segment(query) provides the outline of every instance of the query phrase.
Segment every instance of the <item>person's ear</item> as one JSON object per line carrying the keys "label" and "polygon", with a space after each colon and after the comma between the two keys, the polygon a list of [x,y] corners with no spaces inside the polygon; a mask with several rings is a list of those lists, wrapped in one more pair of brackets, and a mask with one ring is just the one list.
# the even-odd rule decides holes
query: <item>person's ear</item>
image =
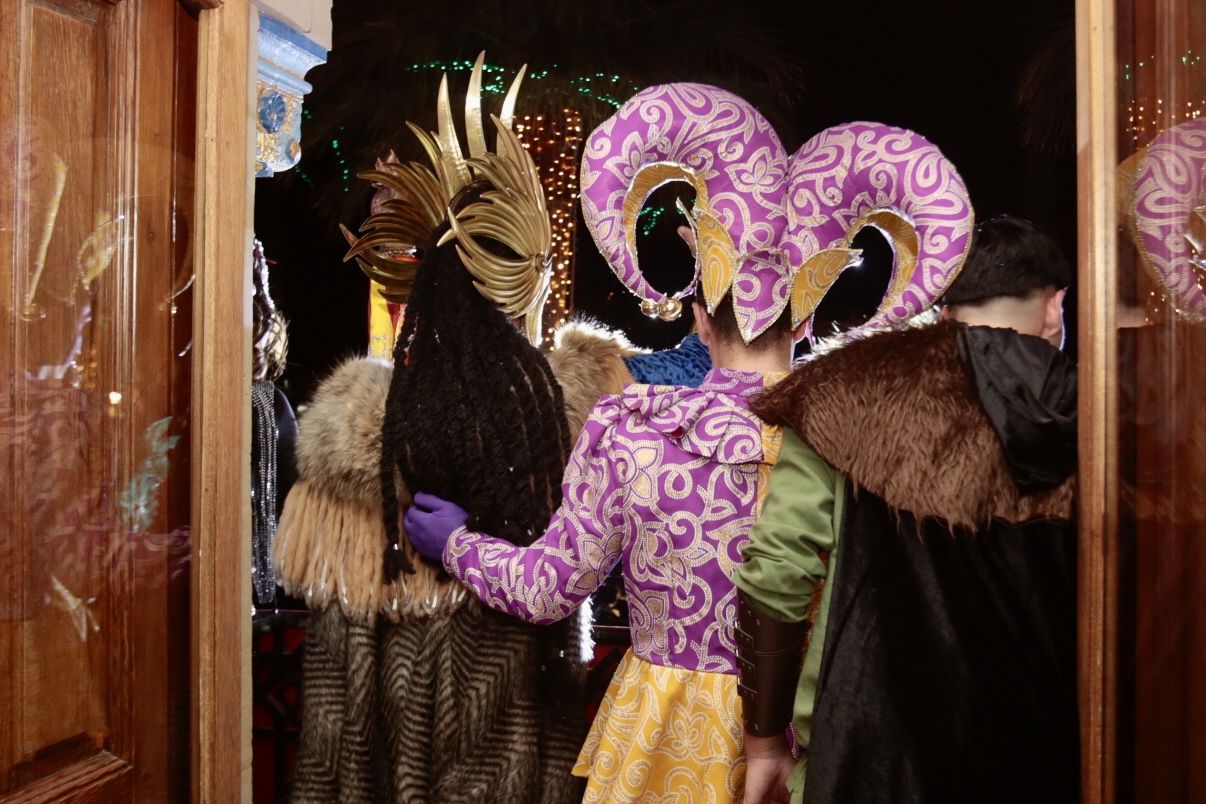
{"label": "person's ear", "polygon": [[[704,346],[709,347],[712,345],[713,335],[713,327],[705,306],[697,300],[692,303],[695,325],[700,341]],[[680,227],[680,233],[682,228],[686,227]]]}
{"label": "person's ear", "polygon": [[1046,300],[1044,311],[1043,329],[1040,336],[1058,348],[1062,348],[1065,338],[1063,315],[1063,304],[1067,289],[1061,289],[1051,293]]}
{"label": "person's ear", "polygon": [[798,325],[792,332],[792,342],[793,346],[808,338],[811,321],[811,317]]}
{"label": "person's ear", "polygon": [[942,305],[939,309],[939,321],[947,321],[951,319],[951,313],[949,305]]}

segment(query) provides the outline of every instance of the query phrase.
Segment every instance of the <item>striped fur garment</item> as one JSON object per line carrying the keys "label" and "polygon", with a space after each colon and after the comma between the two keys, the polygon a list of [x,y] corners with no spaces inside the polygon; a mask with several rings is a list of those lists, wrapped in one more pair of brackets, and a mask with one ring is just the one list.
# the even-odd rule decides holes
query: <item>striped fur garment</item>
{"label": "striped fur garment", "polygon": [[[291,800],[300,803],[453,802],[580,802],[583,782],[569,774],[585,734],[584,712],[576,696],[553,693],[538,668],[542,663],[536,629],[486,609],[475,601],[457,610],[395,623],[382,619],[375,625],[355,624],[334,604],[312,619],[307,636],[303,687],[305,712]],[[567,644],[567,654],[580,646]]]}

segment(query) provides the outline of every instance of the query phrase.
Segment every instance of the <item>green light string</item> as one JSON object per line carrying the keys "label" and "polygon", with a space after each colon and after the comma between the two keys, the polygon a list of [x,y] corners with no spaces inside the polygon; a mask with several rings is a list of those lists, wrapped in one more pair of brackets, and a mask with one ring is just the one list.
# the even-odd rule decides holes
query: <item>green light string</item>
{"label": "green light string", "polygon": [[[1131,80],[1139,68],[1144,68],[1150,65],[1154,65],[1157,59],[1154,54],[1147,59],[1137,62],[1133,70],[1131,64],[1124,64],[1124,80]],[[1194,66],[1201,61],[1201,54],[1194,54],[1193,49],[1187,49],[1186,53],[1179,58],[1183,66]]]}
{"label": "green light string", "polygon": [[642,208],[638,215],[638,222],[641,234],[645,236],[649,236],[655,228],[659,219],[666,213],[672,211],[677,214],[681,215],[677,207],[657,206],[647,206]]}
{"label": "green light string", "polygon": [[[626,81],[619,75],[599,72],[572,77],[569,81],[570,86],[579,94],[585,95],[615,108],[619,108],[624,101],[616,95],[630,96],[640,88],[630,81]],[[483,64],[483,79],[482,92],[501,95],[509,88],[506,78],[511,71],[499,65]],[[472,70],[475,62],[467,60],[435,61],[411,64],[409,72],[467,72]],[[537,80],[549,78],[558,67],[555,63],[550,69],[528,71],[526,79]]]}
{"label": "green light string", "polygon": [[657,206],[650,206],[642,208],[638,215],[638,219],[642,235],[647,236],[651,234],[656,226],[657,222],[663,214],[667,211],[667,207]]}
{"label": "green light string", "polygon": [[[350,176],[350,169],[348,168],[346,160],[341,150],[340,142],[338,138],[332,138],[331,144],[340,166],[341,175],[344,181],[343,193],[350,192],[350,186],[349,182]],[[338,128],[341,132],[345,129],[343,125]]]}
{"label": "green light string", "polygon": [[[303,170],[299,164],[293,169],[304,183],[311,188],[316,187],[314,180],[307,172]],[[303,121],[308,120],[312,118],[312,112],[303,106],[301,112]]]}
{"label": "green light string", "polygon": [[[623,101],[610,92],[592,85],[592,81],[598,79],[599,83],[610,82],[614,88],[619,89],[620,76],[614,75],[609,78],[602,73],[597,73],[593,76],[587,75],[574,77],[570,82],[580,94],[586,95],[617,109],[622,105]],[[633,85],[627,94],[635,94],[638,88]]]}

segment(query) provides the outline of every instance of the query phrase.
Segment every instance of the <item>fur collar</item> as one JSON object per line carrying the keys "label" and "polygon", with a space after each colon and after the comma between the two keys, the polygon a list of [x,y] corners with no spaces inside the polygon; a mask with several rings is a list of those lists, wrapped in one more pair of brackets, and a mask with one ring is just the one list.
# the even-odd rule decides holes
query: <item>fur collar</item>
{"label": "fur collar", "polygon": [[299,431],[296,445],[299,478],[322,490],[337,501],[380,505],[379,468],[381,449],[380,437],[386,399],[393,369],[389,362],[373,358],[361,358],[343,363],[319,385],[310,403],[299,418]]}
{"label": "fur collar", "polygon": [[624,358],[642,353],[626,340],[623,335],[587,321],[580,320],[566,323],[555,333],[553,350],[545,355],[562,388],[567,421],[570,433],[575,439],[601,396],[618,393],[634,379],[624,362]]}
{"label": "fur collar", "polygon": [[1072,478],[1051,491],[1022,496],[1017,489],[995,433],[977,397],[956,343],[957,323],[942,323],[930,327],[881,334],[862,340],[803,364],[788,378],[759,397],[752,407],[766,422],[793,428],[818,454],[857,485],[881,497],[891,508],[946,521],[953,527],[982,527],[994,518],[1013,523],[1050,518],[1068,519],[1072,513],[1074,482]]}

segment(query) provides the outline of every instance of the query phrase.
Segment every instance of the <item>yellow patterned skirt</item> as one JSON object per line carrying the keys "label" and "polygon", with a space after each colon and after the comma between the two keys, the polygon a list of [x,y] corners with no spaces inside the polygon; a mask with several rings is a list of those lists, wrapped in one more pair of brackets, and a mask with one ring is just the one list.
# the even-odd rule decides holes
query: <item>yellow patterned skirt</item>
{"label": "yellow patterned skirt", "polygon": [[634,656],[630,649],[617,669],[572,773],[590,777],[583,802],[689,802],[693,804],[740,802],[742,795],[745,770],[742,717],[735,675],[687,670],[654,664]]}

